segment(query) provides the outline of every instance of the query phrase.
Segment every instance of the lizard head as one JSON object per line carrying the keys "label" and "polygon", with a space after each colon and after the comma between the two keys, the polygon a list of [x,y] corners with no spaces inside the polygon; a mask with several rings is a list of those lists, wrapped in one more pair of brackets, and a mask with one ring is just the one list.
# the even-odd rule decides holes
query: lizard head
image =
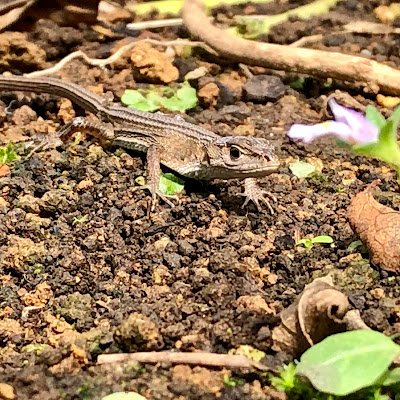
{"label": "lizard head", "polygon": [[277,170],[280,165],[276,156],[274,147],[267,139],[239,136],[220,137],[207,147],[209,165],[211,170],[209,178],[223,179],[257,177],[265,176]]}

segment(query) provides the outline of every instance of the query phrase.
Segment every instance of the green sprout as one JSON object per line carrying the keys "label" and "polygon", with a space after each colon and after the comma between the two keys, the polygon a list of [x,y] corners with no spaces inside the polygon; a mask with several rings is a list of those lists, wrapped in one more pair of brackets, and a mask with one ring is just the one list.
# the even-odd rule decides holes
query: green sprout
{"label": "green sprout", "polygon": [[283,366],[279,371],[278,376],[272,376],[270,379],[271,385],[278,390],[284,392],[290,392],[297,384],[296,380],[299,379],[295,376],[296,366],[294,363],[292,363]]}
{"label": "green sprout", "polygon": [[308,251],[311,250],[314,245],[318,243],[323,244],[329,244],[333,243],[333,239],[331,236],[325,235],[320,235],[322,236],[318,236],[311,238],[305,238],[301,239],[296,242],[296,246],[303,245]]}
{"label": "green sprout", "polygon": [[72,225],[76,225],[84,223],[88,220],[88,215],[84,215],[79,217],[74,217],[73,222],[72,220]]}
{"label": "green sprout", "polygon": [[228,376],[230,375],[226,374],[223,377],[223,384],[227,387],[235,387],[244,385],[245,381],[243,379],[236,377]]}
{"label": "green sprout", "polygon": [[14,144],[10,142],[5,146],[0,147],[0,166],[6,164],[8,164],[15,160],[19,159],[18,153],[17,155]]}
{"label": "green sprout", "polygon": [[358,240],[356,241],[351,242],[347,248],[347,251],[351,253],[352,252],[353,252],[360,247],[362,248],[364,245],[362,241]]}

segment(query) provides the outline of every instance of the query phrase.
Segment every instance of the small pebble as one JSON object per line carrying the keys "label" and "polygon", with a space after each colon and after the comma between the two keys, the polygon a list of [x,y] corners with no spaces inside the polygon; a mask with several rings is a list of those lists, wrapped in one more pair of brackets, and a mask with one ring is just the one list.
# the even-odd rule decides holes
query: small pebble
{"label": "small pebble", "polygon": [[276,101],[284,95],[286,88],[280,78],[274,76],[264,75],[257,75],[252,77],[248,80],[244,86],[245,101],[259,102],[264,103],[268,101]]}
{"label": "small pebble", "polygon": [[0,383],[0,399],[9,400],[11,400],[15,399],[14,389],[11,385],[3,383]]}

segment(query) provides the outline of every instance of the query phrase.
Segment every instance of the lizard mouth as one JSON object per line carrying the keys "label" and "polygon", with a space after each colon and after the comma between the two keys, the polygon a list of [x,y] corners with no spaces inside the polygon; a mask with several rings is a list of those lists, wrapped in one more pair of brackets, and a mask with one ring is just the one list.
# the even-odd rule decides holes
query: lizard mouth
{"label": "lizard mouth", "polygon": [[256,174],[258,173],[263,174],[261,173],[266,172],[270,173],[275,171],[279,168],[280,164],[279,162],[269,162],[268,165],[257,168],[250,168],[244,172],[247,174],[255,173]]}
{"label": "lizard mouth", "polygon": [[225,174],[221,171],[221,175],[226,175],[227,178],[246,179],[244,178],[254,177],[254,178],[266,176],[274,172],[279,168],[280,164],[277,162],[275,163],[269,162],[268,165],[259,167],[244,169],[240,171],[226,170]]}

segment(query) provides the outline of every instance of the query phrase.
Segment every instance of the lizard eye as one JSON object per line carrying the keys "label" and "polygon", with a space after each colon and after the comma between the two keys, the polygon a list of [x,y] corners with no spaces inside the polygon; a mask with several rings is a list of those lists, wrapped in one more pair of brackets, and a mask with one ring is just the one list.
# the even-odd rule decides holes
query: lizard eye
{"label": "lizard eye", "polygon": [[231,147],[230,150],[230,158],[233,160],[237,160],[239,159],[241,155],[241,151],[236,147]]}

